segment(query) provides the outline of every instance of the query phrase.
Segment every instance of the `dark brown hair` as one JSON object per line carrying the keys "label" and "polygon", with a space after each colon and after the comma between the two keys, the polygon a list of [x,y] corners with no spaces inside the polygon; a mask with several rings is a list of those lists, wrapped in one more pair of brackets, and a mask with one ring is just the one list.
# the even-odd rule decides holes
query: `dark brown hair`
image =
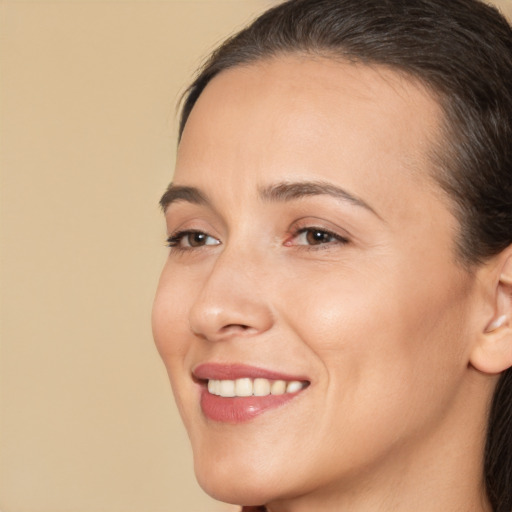
{"label": "dark brown hair", "polygon": [[[202,91],[215,76],[226,69],[290,53],[314,54],[336,59],[387,66],[421,82],[435,95],[445,114],[443,134],[439,134],[440,142],[432,154],[437,170],[435,179],[448,194],[460,227],[456,242],[459,260],[469,269],[502,251],[512,243],[512,29],[496,9],[476,0],[290,0],[267,11],[246,28],[228,40],[213,53],[185,94],[180,125],[180,138],[189,115]],[[485,459],[485,478],[488,495],[495,512],[512,512],[512,368],[501,376],[496,390],[490,414]]]}

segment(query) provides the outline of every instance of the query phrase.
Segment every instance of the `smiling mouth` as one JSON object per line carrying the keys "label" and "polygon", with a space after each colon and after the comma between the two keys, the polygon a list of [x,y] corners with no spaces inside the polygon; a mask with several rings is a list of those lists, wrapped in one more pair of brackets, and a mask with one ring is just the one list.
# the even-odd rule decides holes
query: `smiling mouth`
{"label": "smiling mouth", "polygon": [[235,380],[224,380],[210,379],[207,383],[207,389],[210,394],[226,398],[233,397],[263,397],[271,395],[280,395],[296,393],[307,387],[309,383],[308,381],[301,381],[295,380],[291,381],[279,380],[274,380],[263,378],[240,378]]}
{"label": "smiling mouth", "polygon": [[266,412],[280,407],[293,401],[309,387],[311,382],[302,376],[297,375],[293,376],[252,366],[237,364],[206,363],[200,365],[193,370],[192,377],[199,386],[200,392],[200,407],[205,417],[216,422],[236,424],[249,421]]}

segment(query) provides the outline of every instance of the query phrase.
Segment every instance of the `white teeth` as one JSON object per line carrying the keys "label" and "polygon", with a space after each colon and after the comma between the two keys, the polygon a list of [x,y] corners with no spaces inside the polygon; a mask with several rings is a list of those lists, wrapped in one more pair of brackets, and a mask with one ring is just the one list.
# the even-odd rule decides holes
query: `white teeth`
{"label": "white teeth", "polygon": [[258,378],[254,380],[253,389],[253,394],[256,396],[266,396],[270,394],[271,385],[268,379]]}
{"label": "white teeth", "polygon": [[231,397],[235,396],[235,381],[231,380],[224,380],[220,381],[220,396],[225,397]]}
{"label": "white teeth", "polygon": [[282,380],[277,380],[272,383],[271,388],[271,394],[274,395],[280,395],[285,393],[286,391],[286,382]]}
{"label": "white teeth", "polygon": [[302,389],[302,383],[299,381],[292,381],[287,384],[286,391],[288,393],[293,393],[298,391]]}
{"label": "white teeth", "polygon": [[241,397],[256,396],[281,395],[287,393],[295,393],[306,387],[306,382],[296,381],[272,380],[261,378],[257,378],[253,380],[249,378],[242,378],[235,380],[218,380],[210,379],[207,384],[208,392],[212,394],[224,397]]}
{"label": "white teeth", "polygon": [[243,378],[241,379],[237,379],[235,382],[235,392],[236,396],[251,396],[253,393],[253,384],[250,378]]}

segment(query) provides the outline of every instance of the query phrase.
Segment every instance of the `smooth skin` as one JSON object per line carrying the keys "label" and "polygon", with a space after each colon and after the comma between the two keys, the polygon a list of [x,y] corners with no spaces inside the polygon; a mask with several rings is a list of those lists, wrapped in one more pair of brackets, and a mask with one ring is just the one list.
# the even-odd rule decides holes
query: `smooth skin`
{"label": "smooth skin", "polygon": [[[270,512],[350,511],[465,512],[490,510],[482,483],[482,458],[488,409],[499,371],[512,364],[508,303],[496,297],[507,287],[502,276],[510,272],[510,255],[504,253],[479,269],[468,270],[458,261],[454,240],[459,226],[450,209],[450,202],[432,177],[437,172],[429,156],[438,143],[442,114],[436,101],[422,86],[388,69],[292,54],[222,72],[205,89],[190,115],[179,146],[174,185],[198,188],[205,201],[179,199],[166,207],[166,222],[172,244],[155,299],[153,322],[155,341],[169,373],[176,400],[191,440],[197,478],[205,490],[219,500],[244,505],[266,505]],[[243,423],[229,424],[208,420],[200,410],[198,385],[190,376],[197,365],[210,362],[247,364],[293,375],[306,375],[311,385],[287,404]],[[487,326],[506,311],[506,324],[498,329],[504,341],[497,347]],[[314,184],[314,193],[304,195],[304,183]],[[277,188],[294,192],[271,195]],[[329,193],[343,188],[344,196]]]}

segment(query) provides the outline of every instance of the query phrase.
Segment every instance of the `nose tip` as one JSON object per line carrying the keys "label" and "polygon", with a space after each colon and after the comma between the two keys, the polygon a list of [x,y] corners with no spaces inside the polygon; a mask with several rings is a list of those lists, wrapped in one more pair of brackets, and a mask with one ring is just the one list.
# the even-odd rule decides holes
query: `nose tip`
{"label": "nose tip", "polygon": [[272,316],[270,311],[262,302],[255,300],[244,300],[239,297],[225,297],[221,295],[216,299],[210,298],[210,302],[202,300],[196,304],[190,317],[190,328],[197,335],[212,341],[219,341],[235,337],[251,337],[266,331],[272,326]]}
{"label": "nose tip", "polygon": [[217,265],[200,291],[190,311],[189,321],[192,332],[211,341],[218,341],[235,337],[250,337],[264,332],[271,328],[273,321],[273,315],[269,303],[267,295],[263,293],[260,286],[255,286],[256,272],[249,274],[243,270],[238,271],[233,266]]}

